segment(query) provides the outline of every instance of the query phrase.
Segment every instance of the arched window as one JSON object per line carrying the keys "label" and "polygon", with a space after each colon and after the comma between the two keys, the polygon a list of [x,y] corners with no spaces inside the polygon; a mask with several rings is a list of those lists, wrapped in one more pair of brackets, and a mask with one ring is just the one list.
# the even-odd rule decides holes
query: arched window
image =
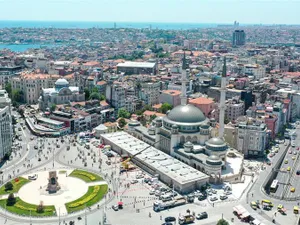
{"label": "arched window", "polygon": [[182,136],[180,138],[180,143],[183,144],[185,143],[185,138],[186,137]]}
{"label": "arched window", "polygon": [[192,143],[196,144],[198,141],[197,136],[194,136],[192,139]]}

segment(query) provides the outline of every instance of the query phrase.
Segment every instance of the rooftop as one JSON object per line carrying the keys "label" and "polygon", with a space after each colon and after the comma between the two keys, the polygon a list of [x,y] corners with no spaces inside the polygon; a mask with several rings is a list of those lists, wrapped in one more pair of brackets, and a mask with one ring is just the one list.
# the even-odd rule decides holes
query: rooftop
{"label": "rooftop", "polygon": [[154,67],[156,63],[144,62],[135,62],[127,61],[123,63],[120,63],[116,66],[119,67],[133,67],[148,68],[152,68]]}
{"label": "rooftop", "polygon": [[109,141],[126,151],[131,155],[133,155],[146,148],[146,147],[150,147],[141,154],[137,155],[135,158],[141,161],[149,167],[153,168],[157,171],[164,174],[179,183],[183,184],[193,182],[204,179],[208,179],[207,175],[185,164],[163,152],[153,147],[151,147],[146,143],[134,137],[127,133],[122,131],[123,132],[117,132],[113,134],[103,134],[102,136]]}

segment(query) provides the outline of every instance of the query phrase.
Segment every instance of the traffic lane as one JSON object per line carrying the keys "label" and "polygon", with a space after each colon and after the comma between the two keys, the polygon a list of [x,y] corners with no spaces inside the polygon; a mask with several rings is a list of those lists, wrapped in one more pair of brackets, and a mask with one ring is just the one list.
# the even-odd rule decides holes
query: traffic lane
{"label": "traffic lane", "polygon": [[[299,170],[300,170],[300,167],[299,158],[297,162],[294,163],[296,164],[292,174],[291,173],[291,178],[290,185],[289,189],[287,193],[287,197],[296,197],[300,195],[300,182],[298,181],[299,177],[300,176],[296,175],[296,171]],[[295,192],[291,192],[290,190],[293,186],[295,188]],[[298,155],[297,157],[299,157]]]}
{"label": "traffic lane", "polygon": [[[290,152],[289,154],[290,149],[291,148],[289,148],[279,168],[280,170],[284,169],[284,172],[281,172],[279,171],[276,178],[277,179],[279,183],[277,191],[274,193],[277,195],[282,196],[284,193],[286,186],[286,184],[288,180],[288,178],[286,170],[290,165],[291,168],[293,161],[292,163],[292,158]],[[288,160],[288,162],[286,165],[285,160]]]}

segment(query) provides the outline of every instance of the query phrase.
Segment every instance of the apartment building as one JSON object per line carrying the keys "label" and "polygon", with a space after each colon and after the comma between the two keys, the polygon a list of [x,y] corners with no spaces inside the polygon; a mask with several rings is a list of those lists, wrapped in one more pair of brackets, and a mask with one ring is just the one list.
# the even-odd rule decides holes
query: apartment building
{"label": "apartment building", "polygon": [[225,118],[226,118],[230,121],[232,121],[236,120],[239,116],[243,116],[245,113],[245,106],[244,102],[236,98],[234,98],[226,101]]}
{"label": "apartment building", "polygon": [[239,123],[238,126],[237,146],[237,150],[244,154],[246,158],[255,157],[263,157],[265,154],[265,150],[267,142],[268,137],[266,124],[259,120],[256,120],[252,118],[247,118],[247,120]]}
{"label": "apartment building", "polygon": [[10,106],[10,102],[11,102],[6,91],[2,90],[1,89],[0,96],[0,104],[1,102],[0,109],[0,159],[2,159],[5,155],[5,154],[10,152],[11,151],[12,143],[13,130],[12,125],[12,120]]}

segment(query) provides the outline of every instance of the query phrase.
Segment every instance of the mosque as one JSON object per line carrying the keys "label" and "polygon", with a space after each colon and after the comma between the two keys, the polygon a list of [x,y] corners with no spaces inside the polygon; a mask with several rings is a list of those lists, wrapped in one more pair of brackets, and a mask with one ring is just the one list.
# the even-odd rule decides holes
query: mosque
{"label": "mosque", "polygon": [[67,104],[74,101],[75,102],[85,101],[85,97],[84,93],[80,93],[79,88],[74,86],[69,86],[69,82],[65,79],[58,79],[55,83],[55,87],[42,89],[42,93],[39,99],[39,105],[40,109],[45,110],[48,108],[50,108],[52,104],[58,105],[61,104]]}
{"label": "mosque", "polygon": [[[227,172],[231,171],[231,175],[236,175],[235,180],[240,179],[242,170],[242,166],[243,156],[238,161],[237,165],[232,165],[228,160],[228,151],[232,154],[232,152],[222,138],[224,126],[224,122],[220,121],[219,127],[221,128],[217,129],[215,120],[206,118],[202,111],[196,107],[187,103],[186,87],[187,79],[189,72],[185,67],[183,61],[182,85],[181,104],[177,106],[168,112],[165,117],[159,117],[152,121],[152,125],[148,128],[141,126],[137,121],[133,121],[128,124],[128,132],[147,143],[153,145],[158,149],[185,163],[194,168],[210,176],[210,182],[217,184],[225,180],[221,178],[229,177]],[[224,61],[223,74],[222,79],[226,80],[226,61]],[[222,102],[220,104],[220,114],[225,112]],[[220,94],[225,94],[225,91]]]}

